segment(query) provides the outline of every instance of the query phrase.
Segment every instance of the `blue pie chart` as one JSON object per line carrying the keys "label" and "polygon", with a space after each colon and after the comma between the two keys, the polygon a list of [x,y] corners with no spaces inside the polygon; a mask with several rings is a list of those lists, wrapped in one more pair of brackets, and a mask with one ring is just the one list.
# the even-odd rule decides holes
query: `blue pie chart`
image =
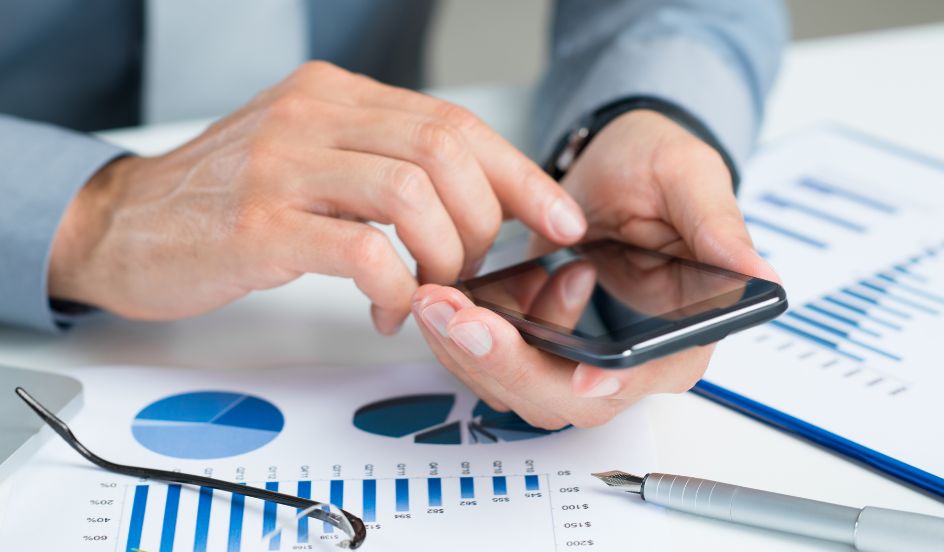
{"label": "blue pie chart", "polygon": [[151,451],[171,457],[187,459],[216,459],[247,453],[262,447],[277,437],[284,427],[284,416],[274,404],[256,396],[240,393],[220,391],[198,391],[169,396],[152,403],[141,410],[136,416],[132,424],[132,434],[139,443]]}

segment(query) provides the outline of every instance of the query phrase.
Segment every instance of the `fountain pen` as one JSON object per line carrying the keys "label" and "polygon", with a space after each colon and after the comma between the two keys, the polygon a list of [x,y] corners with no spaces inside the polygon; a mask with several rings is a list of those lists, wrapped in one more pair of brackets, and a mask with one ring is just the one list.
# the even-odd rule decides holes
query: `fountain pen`
{"label": "fountain pen", "polygon": [[850,545],[861,552],[944,551],[944,518],[875,507],[854,508],[690,477],[653,473],[641,477],[620,471],[609,471],[591,474],[608,485],[640,496],[644,501],[672,509],[705,517],[785,532]]}

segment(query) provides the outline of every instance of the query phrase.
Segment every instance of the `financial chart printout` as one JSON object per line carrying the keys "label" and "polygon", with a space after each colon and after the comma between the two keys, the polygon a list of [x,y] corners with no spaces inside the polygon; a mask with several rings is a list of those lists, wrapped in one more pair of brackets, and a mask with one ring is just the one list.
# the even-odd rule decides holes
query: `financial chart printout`
{"label": "financial chart printout", "polygon": [[[662,512],[600,485],[588,473],[615,466],[645,472],[655,466],[649,430],[642,407],[635,407],[605,427],[588,430],[570,428],[554,432],[531,427],[515,415],[489,409],[436,365],[417,364],[366,368],[283,368],[250,372],[229,372],[131,367],[89,368],[72,372],[85,384],[84,408],[70,425],[90,449],[113,461],[201,474],[331,503],[361,517],[369,529],[363,551],[482,551],[624,550],[629,534],[637,547],[667,546]],[[342,538],[337,529],[309,517],[298,517],[295,509],[207,488],[139,480],[115,475],[90,465],[56,438],[10,481],[16,502],[0,521],[5,550],[132,551],[179,551],[334,550]]]}
{"label": "financial chart printout", "polygon": [[705,380],[939,477],[944,477],[944,400],[944,364],[941,360],[941,344],[944,339],[944,165],[846,131],[826,128],[791,138],[759,152],[747,172],[740,203],[756,247],[781,274],[791,307],[780,319],[722,341],[713,358]]}

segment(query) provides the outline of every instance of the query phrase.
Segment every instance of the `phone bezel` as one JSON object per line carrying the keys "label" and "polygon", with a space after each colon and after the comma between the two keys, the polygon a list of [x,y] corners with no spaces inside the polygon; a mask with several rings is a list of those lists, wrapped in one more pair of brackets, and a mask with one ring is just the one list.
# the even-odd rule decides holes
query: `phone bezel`
{"label": "phone bezel", "polygon": [[[575,335],[571,330],[523,313],[513,311],[476,297],[474,288],[510,277],[515,274],[547,263],[548,256],[559,252],[559,250],[462,282],[459,287],[476,305],[492,310],[514,325],[526,341],[544,350],[573,360],[607,368],[624,368],[633,366],[695,346],[716,342],[728,335],[771,320],[786,310],[788,305],[785,290],[779,284],[695,261],[609,240],[599,240],[566,248],[582,254],[594,248],[615,244],[705,271],[713,272],[745,282],[745,289],[728,292],[733,296],[731,306],[711,310],[691,316],[684,316],[661,327],[640,333],[632,333],[633,325],[620,330],[621,337],[604,336],[598,337]],[[705,301],[724,299],[724,294]],[[695,303],[689,307],[697,307],[700,303]],[[677,312],[659,316],[671,316]]]}

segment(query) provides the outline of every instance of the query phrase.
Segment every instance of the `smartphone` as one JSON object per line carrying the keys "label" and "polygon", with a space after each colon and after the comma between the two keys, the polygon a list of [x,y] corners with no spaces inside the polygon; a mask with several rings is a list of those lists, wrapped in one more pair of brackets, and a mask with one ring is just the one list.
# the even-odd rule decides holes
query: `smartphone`
{"label": "smartphone", "polygon": [[691,347],[715,342],[730,334],[772,320],[788,308],[785,290],[777,283],[612,240],[602,240],[556,250],[524,262],[461,282],[458,286],[474,303],[497,313],[517,327],[527,342],[541,349],[576,361],[607,368],[631,367]]}

